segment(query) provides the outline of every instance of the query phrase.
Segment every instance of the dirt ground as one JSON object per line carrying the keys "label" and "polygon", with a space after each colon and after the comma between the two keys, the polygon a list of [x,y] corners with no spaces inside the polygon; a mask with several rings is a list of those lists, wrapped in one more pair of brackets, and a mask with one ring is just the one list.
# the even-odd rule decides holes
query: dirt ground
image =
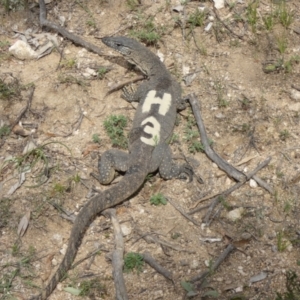
{"label": "dirt ground", "polygon": [[[178,180],[165,181],[155,174],[134,197],[117,207],[117,217],[124,231],[125,253],[148,251],[161,265],[172,273],[174,284],[146,264],[141,272],[124,273],[129,299],[186,299],[188,290],[197,299],[300,299],[299,290],[287,298],[286,278],[291,270],[300,276],[300,226],[299,221],[300,163],[300,12],[298,0],[287,1],[286,12],[292,16],[290,24],[286,24],[282,3],[278,1],[229,1],[223,9],[214,10],[211,1],[119,1],[52,1],[47,6],[49,20],[58,23],[64,16],[66,29],[101,48],[105,55],[119,56],[100,42],[99,38],[109,35],[136,35],[144,30],[160,34],[158,40],[147,47],[164,59],[164,63],[182,86],[183,96],[194,92],[199,99],[202,117],[215,151],[224,159],[241,171],[248,173],[269,157],[272,161],[256,175],[272,188],[273,194],[249,180],[222,200],[209,227],[202,225],[213,196],[236,184],[202,152],[194,152],[188,141],[189,125],[193,116],[190,109],[180,112],[178,124],[175,128],[176,140],[171,146],[175,158],[182,163],[185,157],[193,166],[196,176],[192,183]],[[49,31],[39,27],[39,5],[29,2],[25,10],[17,0],[8,12],[3,0],[0,5],[0,80],[16,90],[12,96],[0,98],[0,166],[0,299],[27,299],[38,292],[48,281],[61,260],[68,241],[72,223],[68,218],[62,218],[62,209],[76,215],[88,198],[92,187],[102,190],[110,187],[101,186],[89,173],[97,173],[98,157],[106,150],[111,148],[111,142],[104,129],[104,120],[112,114],[124,115],[128,118],[127,134],[135,112],[134,106],[121,99],[121,90],[105,95],[112,86],[137,77],[139,73],[86,50],[59,36],[60,48],[37,60],[20,60],[9,54],[8,49],[29,27],[39,33]],[[100,215],[88,228],[75,261],[79,261],[97,250],[96,254],[76,266],[58,286],[48,299],[78,299],[72,294],[63,290],[67,287],[81,289],[88,286],[84,299],[115,299],[115,293],[110,255],[114,247],[114,233],[109,218]],[[202,286],[197,283],[187,287],[189,280],[202,272],[208,270],[229,244],[236,246],[215,272],[211,272]],[[159,192],[187,212],[196,207],[203,209],[191,215],[196,224],[187,219],[171,204],[156,206],[150,204],[150,197]],[[28,102],[32,84],[35,88],[31,104],[12,132],[3,135],[1,129],[12,124]],[[27,165],[25,180],[13,193],[8,192],[20,179],[20,170]],[[190,17],[201,11],[205,8],[203,20],[198,23]],[[91,70],[108,70],[104,76],[86,73]],[[26,231],[23,235],[18,228],[22,219]],[[36,150],[27,155],[24,149],[30,145]],[[146,242],[145,236],[154,237],[160,242]],[[197,182],[196,177],[202,177],[204,184]],[[229,217],[235,213],[239,214],[236,220]],[[101,142],[92,141],[96,134]]]}

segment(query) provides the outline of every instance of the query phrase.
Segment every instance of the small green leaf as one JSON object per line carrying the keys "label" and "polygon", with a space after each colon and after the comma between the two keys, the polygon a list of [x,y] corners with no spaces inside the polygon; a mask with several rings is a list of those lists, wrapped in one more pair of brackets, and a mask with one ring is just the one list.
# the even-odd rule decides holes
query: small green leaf
{"label": "small green leaf", "polygon": [[208,296],[216,298],[220,296],[219,295],[217,291],[216,290],[212,290],[207,292],[202,296],[205,296],[203,297]]}
{"label": "small green leaf", "polygon": [[181,281],[181,285],[187,292],[191,292],[194,291],[194,287],[192,283],[184,281]]}
{"label": "small green leaf", "polygon": [[73,295],[79,296],[77,295],[79,295],[81,291],[80,289],[76,289],[72,287],[68,287],[64,288],[64,290],[65,291]]}

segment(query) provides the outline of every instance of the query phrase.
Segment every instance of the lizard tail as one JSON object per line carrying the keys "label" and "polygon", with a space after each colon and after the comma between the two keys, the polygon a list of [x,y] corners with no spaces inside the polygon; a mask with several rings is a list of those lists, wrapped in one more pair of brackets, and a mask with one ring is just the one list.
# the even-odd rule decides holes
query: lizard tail
{"label": "lizard tail", "polygon": [[64,277],[70,268],[75,258],[83,237],[88,227],[99,213],[100,213],[106,209],[121,203],[135,193],[143,183],[147,173],[146,168],[141,167],[141,165],[135,165],[129,169],[122,180],[117,184],[90,199],[81,210],[75,220],[71,233],[67,250],[65,255],[57,270],[44,290],[39,294],[30,298],[29,300],[44,300],[48,298],[62,278]]}

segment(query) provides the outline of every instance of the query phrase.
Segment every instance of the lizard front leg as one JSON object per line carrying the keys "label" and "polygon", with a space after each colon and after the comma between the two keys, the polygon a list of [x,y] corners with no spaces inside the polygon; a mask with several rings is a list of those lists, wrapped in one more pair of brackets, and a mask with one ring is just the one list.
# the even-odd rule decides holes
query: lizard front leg
{"label": "lizard front leg", "polygon": [[126,172],[128,168],[128,160],[129,154],[123,151],[115,149],[111,149],[111,150],[106,151],[102,154],[101,158],[98,163],[99,175],[97,178],[101,184],[108,184],[113,180],[115,175],[115,171],[119,171]]}

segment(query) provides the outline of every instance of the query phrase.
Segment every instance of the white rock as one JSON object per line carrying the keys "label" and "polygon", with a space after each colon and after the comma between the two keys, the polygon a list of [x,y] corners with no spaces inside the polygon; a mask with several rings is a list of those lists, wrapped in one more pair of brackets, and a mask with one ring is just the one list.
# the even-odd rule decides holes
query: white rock
{"label": "white rock", "polygon": [[252,179],[250,179],[249,184],[251,188],[256,188],[258,185],[256,181]]}
{"label": "white rock", "polygon": [[9,48],[9,52],[10,52],[17,58],[23,60],[30,59],[34,59],[38,57],[37,53],[33,50],[31,48],[26,42],[19,40],[18,40]]}
{"label": "white rock", "polygon": [[85,71],[85,73],[89,74],[91,76],[97,76],[97,72],[93,69],[89,68],[86,68]]}
{"label": "white rock", "polygon": [[65,244],[63,244],[62,249],[60,251],[61,254],[64,255],[65,255],[67,247],[67,245]]}
{"label": "white rock", "polygon": [[227,218],[232,221],[235,221],[241,218],[244,211],[244,208],[240,207],[241,208],[234,209],[227,213]]}
{"label": "white rock", "polygon": [[191,269],[199,269],[199,265],[200,265],[198,260],[192,260],[192,261],[190,265]]}
{"label": "white rock", "polygon": [[212,0],[214,1],[214,5],[216,9],[219,9],[224,8],[225,5],[224,0]]}
{"label": "white rock", "polygon": [[132,230],[131,226],[126,224],[122,224],[120,225],[123,236],[127,236],[127,235],[131,234]]}
{"label": "white rock", "polygon": [[212,27],[213,23],[214,22],[209,22],[208,25],[203,29],[207,32],[209,32]]}
{"label": "white rock", "polygon": [[298,103],[295,103],[288,105],[288,109],[291,111],[296,111],[296,112],[300,111],[300,102],[296,102]]}
{"label": "white rock", "polygon": [[57,266],[58,263],[56,259],[54,257],[51,262],[53,266]]}
{"label": "white rock", "polygon": [[291,99],[295,100],[296,101],[300,101],[300,91],[293,89],[291,91],[291,96],[290,94]]}

